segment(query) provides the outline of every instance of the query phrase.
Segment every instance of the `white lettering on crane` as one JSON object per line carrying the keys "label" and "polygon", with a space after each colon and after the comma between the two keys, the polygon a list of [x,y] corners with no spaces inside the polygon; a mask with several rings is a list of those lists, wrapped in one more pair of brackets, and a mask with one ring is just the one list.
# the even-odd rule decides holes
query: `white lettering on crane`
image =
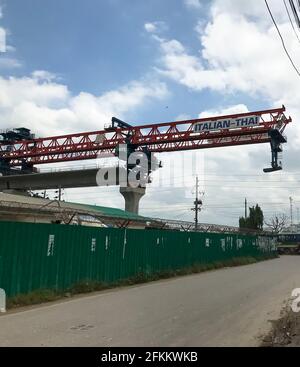
{"label": "white lettering on crane", "polygon": [[257,126],[260,122],[260,116],[254,115],[248,115],[250,116],[239,117],[241,118],[230,119],[218,120],[212,121],[214,120],[208,121],[195,123],[193,126],[193,131],[196,132],[211,131],[229,129],[240,128],[244,127]]}

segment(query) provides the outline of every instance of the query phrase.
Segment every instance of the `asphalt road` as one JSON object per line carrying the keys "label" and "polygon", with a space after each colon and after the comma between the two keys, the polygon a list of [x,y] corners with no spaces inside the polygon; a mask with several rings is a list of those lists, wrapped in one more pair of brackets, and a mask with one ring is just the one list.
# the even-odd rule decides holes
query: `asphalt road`
{"label": "asphalt road", "polygon": [[19,312],[0,316],[0,346],[254,346],[259,344],[261,336],[271,328],[270,320],[277,319],[284,302],[289,299],[294,288],[300,288],[300,256],[285,256],[280,258],[252,265],[225,269],[146,284],[139,286],[113,290]]}

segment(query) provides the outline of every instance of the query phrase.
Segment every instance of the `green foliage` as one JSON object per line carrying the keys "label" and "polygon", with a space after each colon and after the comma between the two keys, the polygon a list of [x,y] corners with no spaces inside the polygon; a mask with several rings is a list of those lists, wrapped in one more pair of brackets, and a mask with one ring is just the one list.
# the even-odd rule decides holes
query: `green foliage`
{"label": "green foliage", "polygon": [[262,210],[258,204],[257,205],[249,208],[249,215],[247,218],[241,217],[239,219],[239,225],[241,229],[245,229],[262,230],[263,228],[264,219],[264,215]]}

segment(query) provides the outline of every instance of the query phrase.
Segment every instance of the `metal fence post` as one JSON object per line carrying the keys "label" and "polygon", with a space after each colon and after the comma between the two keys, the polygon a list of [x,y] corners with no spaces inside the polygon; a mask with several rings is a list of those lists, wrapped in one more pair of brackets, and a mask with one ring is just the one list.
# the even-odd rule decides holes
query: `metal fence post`
{"label": "metal fence post", "polygon": [[4,290],[0,288],[0,313],[5,313],[6,311],[6,294]]}

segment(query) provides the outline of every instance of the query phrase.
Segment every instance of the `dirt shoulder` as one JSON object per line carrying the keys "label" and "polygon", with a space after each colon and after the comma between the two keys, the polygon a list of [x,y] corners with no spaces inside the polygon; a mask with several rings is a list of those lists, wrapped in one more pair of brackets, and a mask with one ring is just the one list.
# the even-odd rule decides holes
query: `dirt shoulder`
{"label": "dirt shoulder", "polygon": [[291,310],[290,304],[288,301],[288,305],[282,310],[280,319],[272,322],[272,329],[268,335],[263,338],[261,346],[264,347],[300,347],[300,312],[296,313]]}

